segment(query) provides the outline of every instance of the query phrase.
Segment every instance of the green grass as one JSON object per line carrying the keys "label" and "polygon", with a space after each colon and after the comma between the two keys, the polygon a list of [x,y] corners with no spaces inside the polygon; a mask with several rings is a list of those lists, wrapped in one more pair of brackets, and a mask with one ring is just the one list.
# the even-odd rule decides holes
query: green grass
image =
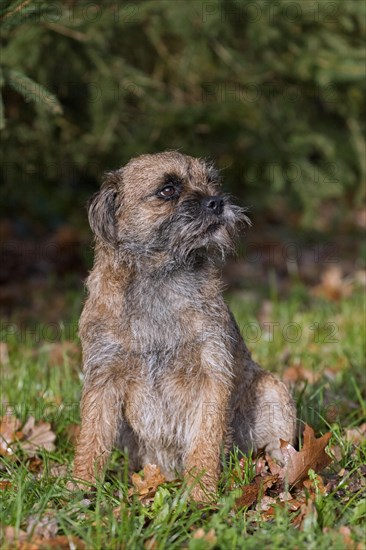
{"label": "green grass", "polygon": [[[65,487],[71,471],[73,449],[68,434],[68,425],[79,421],[79,402],[81,383],[78,361],[66,352],[56,365],[50,359],[50,348],[39,342],[30,334],[20,342],[19,334],[7,335],[10,363],[2,366],[2,400],[11,404],[22,422],[32,413],[39,420],[49,420],[57,436],[55,452],[41,454],[44,466],[41,472],[31,472],[29,459],[20,453],[16,457],[1,457],[0,475],[2,479],[11,481],[11,486],[2,492],[1,507],[1,524],[26,530],[31,518],[53,517],[57,520],[59,533],[78,537],[83,540],[87,549],[187,548],[196,550],[210,548],[281,549],[334,549],[352,548],[341,533],[345,525],[350,529],[350,540],[358,550],[363,549],[366,516],[365,479],[366,444],[355,446],[346,439],[345,430],[365,422],[365,369],[364,304],[361,290],[336,304],[309,297],[305,288],[297,287],[284,300],[272,295],[271,322],[275,323],[273,337],[256,326],[261,299],[245,299],[239,294],[228,295],[228,301],[247,339],[255,359],[267,368],[282,375],[288,366],[301,364],[304,369],[319,375],[317,381],[296,383],[294,389],[300,423],[307,422],[320,434],[332,430],[330,447],[337,446],[337,458],[323,474],[325,482],[332,479],[332,487],[328,495],[317,493],[313,510],[298,529],[292,523],[297,514],[275,504],[275,515],[267,522],[257,510],[235,510],[233,504],[238,492],[229,489],[229,479],[235,479],[237,485],[249,483],[254,475],[252,463],[247,460],[245,471],[239,466],[239,455],[232,456],[223,473],[216,505],[200,507],[190,501],[185,486],[174,482],[160,486],[152,502],[144,507],[136,497],[128,496],[128,478],[121,454],[116,451],[112,455],[106,480],[98,485],[95,494],[86,500],[81,492],[72,493]],[[284,336],[289,323],[296,323],[298,340],[292,342]],[[67,466],[68,474],[55,478],[53,474],[55,464]],[[213,530],[213,537],[192,538],[199,528],[203,528],[206,534]],[[345,471],[342,476],[337,476],[342,467]],[[78,311],[78,297],[73,311]],[[287,333],[293,340],[295,333]]]}

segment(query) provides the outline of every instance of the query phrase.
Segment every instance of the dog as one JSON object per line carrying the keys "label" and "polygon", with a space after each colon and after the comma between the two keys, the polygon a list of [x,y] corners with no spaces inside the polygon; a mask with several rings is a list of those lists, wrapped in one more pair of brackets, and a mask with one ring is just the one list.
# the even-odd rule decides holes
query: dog
{"label": "dog", "polygon": [[238,228],[249,221],[242,210],[221,193],[218,173],[211,163],[173,151],[139,156],[117,171],[107,173],[100,191],[91,198],[88,212],[90,225],[95,237],[95,262],[87,281],[88,294],[80,320],[79,329],[83,353],[84,385],[81,406],[81,428],[74,459],[74,478],[92,483],[102,472],[112,448],[116,445],[127,451],[131,468],[138,469],[148,463],[157,464],[168,480],[183,474],[190,487],[192,499],[206,502],[215,493],[220,473],[222,455],[236,445],[243,453],[263,449],[281,462],[280,439],[294,442],[296,410],[293,401],[284,384],[253,361],[232,314],[223,299],[220,273],[223,257],[232,250]]}

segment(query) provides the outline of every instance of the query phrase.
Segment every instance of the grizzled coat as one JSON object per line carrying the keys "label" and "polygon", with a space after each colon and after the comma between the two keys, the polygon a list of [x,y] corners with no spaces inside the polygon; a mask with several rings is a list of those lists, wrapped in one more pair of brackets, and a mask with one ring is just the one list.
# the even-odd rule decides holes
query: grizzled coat
{"label": "grizzled coat", "polygon": [[[136,469],[147,463],[156,463],[169,479],[183,472],[188,481],[195,485],[192,490],[193,498],[204,499],[215,489],[219,474],[222,449],[228,449],[234,444],[244,451],[264,448],[276,458],[281,459],[280,438],[290,441],[294,439],[295,413],[293,402],[284,385],[254,362],[242,339],[235,321],[222,297],[219,264],[226,251],[230,249],[239,223],[249,221],[241,210],[219,192],[217,172],[209,163],[174,152],[140,156],[116,172],[107,175],[100,192],[92,198],[89,208],[89,221],[96,238],[95,263],[87,282],[88,295],[80,321],[80,334],[83,350],[84,389],[82,399],[82,425],[75,458],[74,474],[76,478],[92,482],[103,467],[113,445],[117,444],[128,452],[131,467]],[[201,482],[193,481],[198,476]]]}

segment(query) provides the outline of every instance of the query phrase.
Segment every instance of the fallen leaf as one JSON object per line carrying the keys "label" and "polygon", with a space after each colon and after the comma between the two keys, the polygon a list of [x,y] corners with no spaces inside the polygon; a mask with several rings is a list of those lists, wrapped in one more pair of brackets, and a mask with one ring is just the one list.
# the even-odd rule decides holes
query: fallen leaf
{"label": "fallen leaf", "polygon": [[305,381],[309,383],[309,384],[313,384],[317,382],[320,378],[320,374],[309,369],[304,368],[301,363],[297,363],[292,365],[285,369],[282,377],[284,382],[288,384],[293,383],[300,381]]}
{"label": "fallen leaf", "polygon": [[289,491],[284,491],[279,493],[278,497],[281,503],[282,502],[287,502],[293,500],[293,498]]}
{"label": "fallen leaf", "polygon": [[3,530],[3,536],[5,541],[12,544],[26,540],[28,536],[26,532],[20,529],[16,529],[15,527],[11,526],[6,526]]}
{"label": "fallen leaf", "polygon": [[43,471],[43,462],[39,457],[35,456],[29,458],[28,463],[27,461],[28,470],[33,473],[38,473]]}
{"label": "fallen leaf", "polygon": [[192,538],[196,539],[200,539],[204,537],[205,535],[205,530],[203,528],[199,528],[193,533]]}
{"label": "fallen leaf", "polygon": [[342,450],[340,446],[338,445],[333,445],[330,449],[331,452],[333,456],[336,461],[340,462],[343,456]]}
{"label": "fallen leaf", "polygon": [[299,510],[304,503],[305,502],[305,498],[299,499],[301,498],[296,498],[288,501],[286,501],[287,506],[290,511],[295,511]]}
{"label": "fallen leaf", "polygon": [[339,266],[334,265],[324,271],[321,276],[321,282],[313,288],[311,293],[315,296],[319,296],[329,300],[336,301],[351,294],[352,290],[352,284],[344,280],[342,270]]}
{"label": "fallen leaf", "polygon": [[272,506],[270,506],[264,510],[261,510],[260,513],[261,521],[272,521],[276,513],[276,509]]}
{"label": "fallen leaf", "polygon": [[243,487],[241,496],[236,499],[235,504],[235,508],[249,507],[257,500],[259,492],[259,486],[254,482]]}
{"label": "fallen leaf", "polygon": [[129,491],[129,495],[137,494],[141,500],[146,502],[150,499],[153,498],[157,490],[158,486],[165,482],[166,480],[164,476],[161,472],[158,466],[154,464],[148,464],[144,466],[143,472],[143,476],[136,473],[132,474],[131,479],[133,486]]}
{"label": "fallen leaf", "polygon": [[38,449],[45,449],[52,452],[55,448],[54,442],[56,435],[52,432],[50,423],[42,422],[36,423],[34,417],[30,416],[20,431],[21,422],[12,414],[8,414],[1,419],[0,424],[0,455],[10,455],[14,454],[13,446],[16,444],[30,457],[35,456]]}
{"label": "fallen leaf", "polygon": [[355,428],[345,430],[346,440],[354,444],[354,445],[358,445],[362,443],[366,440],[366,423],[364,423],[359,426]]}
{"label": "fallen leaf", "polygon": [[10,481],[4,480],[2,481],[0,481],[0,490],[7,490],[7,489],[11,488],[12,484]]}
{"label": "fallen leaf", "polygon": [[57,532],[59,528],[56,518],[52,512],[46,512],[40,518],[38,515],[30,516],[29,518],[27,528],[27,534],[32,537],[38,537],[48,539],[52,539],[56,537]]}
{"label": "fallen leaf", "polygon": [[255,465],[255,471],[256,475],[268,475],[268,465],[265,459],[266,458],[261,456],[257,458]]}
{"label": "fallen leaf", "polygon": [[14,415],[10,414],[3,416],[0,422],[0,455],[10,455],[14,453],[10,445],[15,442],[19,437],[21,438],[23,434],[19,430],[21,423]]}
{"label": "fallen leaf", "polygon": [[40,422],[36,424],[34,417],[30,416],[27,421],[22,430],[25,438],[21,440],[20,444],[23,451],[30,456],[32,456],[36,454],[38,450],[43,449],[51,451],[55,450],[54,442],[57,436],[52,432],[50,423],[46,422]]}
{"label": "fallen leaf", "polygon": [[261,499],[259,503],[257,504],[256,509],[258,511],[268,511],[277,502],[275,498],[266,495],[261,498]]}
{"label": "fallen leaf", "polygon": [[46,351],[48,354],[48,359],[51,366],[55,366],[64,364],[66,359],[74,363],[78,363],[80,356],[80,347],[74,342],[65,340],[61,342],[54,342],[43,346],[41,351]]}
{"label": "fallen leaf", "polygon": [[267,489],[271,488],[279,479],[279,475],[266,475],[268,476],[257,475],[251,483],[242,487],[242,493],[235,501],[235,508],[249,507],[257,500],[260,495],[264,496]]}
{"label": "fallen leaf", "polygon": [[311,499],[315,501],[318,493],[323,494],[323,495],[327,493],[327,489],[324,485],[323,479],[319,475],[315,474],[314,479],[307,479],[303,481],[303,485],[307,490]]}
{"label": "fallen leaf", "polygon": [[204,547],[206,548],[210,548],[216,545],[217,539],[215,532],[216,531],[212,528],[206,533],[204,529],[203,528],[199,528],[193,533],[192,538],[195,539],[199,539],[203,540],[207,543],[209,543]]}
{"label": "fallen leaf", "polygon": [[21,542],[17,549],[20,550],[48,550],[52,549],[59,550],[86,550],[86,546],[84,542],[80,539],[73,536],[60,535],[49,539],[37,537],[33,538],[29,541]]}
{"label": "fallen leaf", "polygon": [[300,510],[298,515],[293,522],[293,525],[297,527],[303,531],[314,531],[317,524],[317,518],[318,516],[316,508],[313,501],[309,498],[306,502],[301,505]]}
{"label": "fallen leaf", "polygon": [[300,451],[296,451],[288,442],[281,440],[281,448],[284,460],[284,466],[280,467],[268,456],[267,459],[272,474],[278,474],[281,479],[285,479],[289,485],[293,486],[307,478],[309,469],[313,469],[315,472],[319,472],[331,463],[332,458],[324,451],[331,437],[331,432],[326,433],[321,437],[317,439],[312,428],[306,424],[303,438],[303,446]]}
{"label": "fallen leaf", "polygon": [[81,539],[71,536],[60,535],[52,537],[30,536],[29,533],[11,526],[6,526],[3,531],[3,536],[7,544],[6,548],[11,548],[15,550],[47,550],[51,549],[60,550],[86,550],[86,545]]}

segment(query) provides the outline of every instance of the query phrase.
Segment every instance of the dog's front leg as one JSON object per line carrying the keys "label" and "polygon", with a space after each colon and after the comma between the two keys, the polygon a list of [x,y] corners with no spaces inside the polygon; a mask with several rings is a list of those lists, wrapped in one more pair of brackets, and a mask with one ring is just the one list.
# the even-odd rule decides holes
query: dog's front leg
{"label": "dog's front leg", "polygon": [[228,391],[222,384],[213,383],[208,386],[202,394],[195,410],[195,418],[190,435],[190,439],[187,452],[184,458],[184,470],[187,483],[192,486],[191,497],[197,501],[209,501],[216,492],[220,471],[220,459],[225,440],[227,428],[227,413]]}
{"label": "dog's front leg", "polygon": [[118,426],[122,408],[122,394],[111,379],[106,381],[86,384],[83,391],[81,406],[81,430],[78,438],[74,462],[74,478],[92,483],[94,483],[96,479],[102,472],[116,439]]}

